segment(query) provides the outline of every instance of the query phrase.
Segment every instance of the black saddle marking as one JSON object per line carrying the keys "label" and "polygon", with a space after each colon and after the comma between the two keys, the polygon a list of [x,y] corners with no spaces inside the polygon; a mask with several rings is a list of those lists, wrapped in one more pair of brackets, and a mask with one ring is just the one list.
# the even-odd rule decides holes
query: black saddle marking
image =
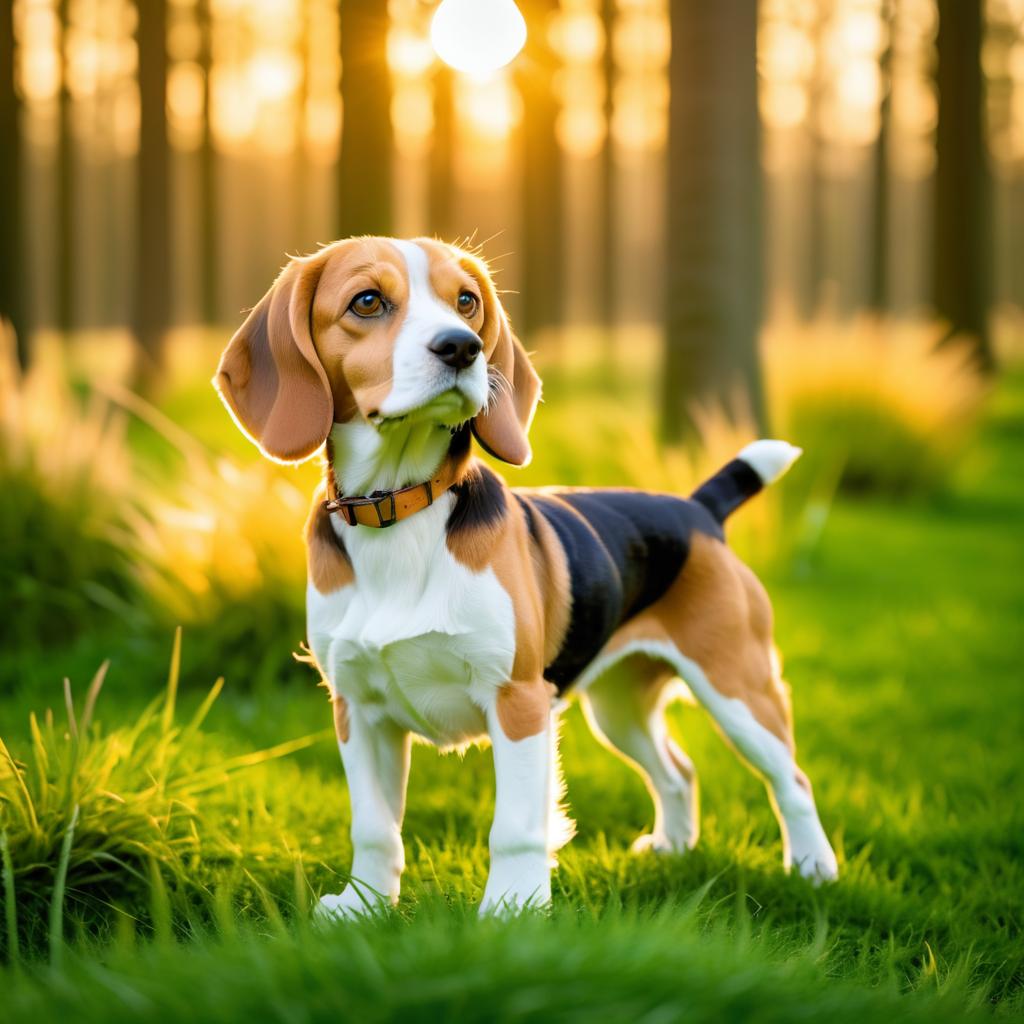
{"label": "black saddle marking", "polygon": [[461,481],[451,488],[456,500],[446,524],[447,536],[457,535],[462,532],[495,525],[506,515],[507,509],[505,486],[500,477],[485,464],[477,462],[468,471]]}
{"label": "black saddle marking", "polygon": [[515,493],[531,524],[531,517],[540,514],[551,524],[566,554],[571,586],[570,623],[560,651],[543,674],[563,693],[591,662],[617,628],[660,598],[679,574],[688,556],[693,529],[722,540],[722,530],[704,506],[675,496],[627,490],[566,490]]}

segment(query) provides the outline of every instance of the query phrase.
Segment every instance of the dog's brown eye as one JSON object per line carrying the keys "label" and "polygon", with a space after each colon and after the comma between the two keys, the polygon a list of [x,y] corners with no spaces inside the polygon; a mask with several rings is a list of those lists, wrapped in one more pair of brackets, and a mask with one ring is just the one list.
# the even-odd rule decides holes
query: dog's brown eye
{"label": "dog's brown eye", "polygon": [[367,290],[355,296],[350,304],[349,309],[361,317],[373,317],[378,315],[384,310],[384,303],[383,296],[375,290]]}
{"label": "dog's brown eye", "polygon": [[478,304],[478,300],[475,295],[467,291],[464,291],[459,294],[457,302],[457,307],[460,314],[466,318],[471,318],[475,315]]}

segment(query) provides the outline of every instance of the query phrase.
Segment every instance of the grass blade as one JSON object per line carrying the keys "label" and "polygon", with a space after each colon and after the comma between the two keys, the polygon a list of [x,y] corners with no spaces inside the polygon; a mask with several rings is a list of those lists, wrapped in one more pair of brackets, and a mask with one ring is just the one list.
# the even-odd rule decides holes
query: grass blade
{"label": "grass blade", "polygon": [[183,743],[197,733],[214,703],[219,695],[224,685],[224,677],[219,677],[215,682],[188,724],[182,732],[181,739]]}
{"label": "grass blade", "polygon": [[10,771],[18,786],[19,791],[30,826],[33,835],[39,835],[40,829],[32,798],[25,783],[23,774],[14,760],[1,736],[0,739],[0,753],[7,761]]}
{"label": "grass blade", "polygon": [[110,665],[108,658],[100,666],[89,685],[86,698],[81,724],[81,732],[85,736],[91,723],[99,693]]}
{"label": "grass blade", "polygon": [[13,866],[10,854],[8,836],[6,828],[0,832],[0,859],[2,859],[2,869],[8,956],[9,963],[16,965],[20,962],[20,956],[17,923],[17,910],[15,900],[15,892]]}
{"label": "grass blade", "polygon": [[150,909],[154,938],[157,943],[169,944],[172,937],[172,918],[170,900],[164,878],[159,864],[155,857],[151,857],[149,861],[150,901]]}
{"label": "grass blade", "polygon": [[63,680],[63,689],[69,729],[73,741],[77,744],[78,738],[78,727],[74,709],[73,697],[71,687],[70,679],[65,676]]}
{"label": "grass blade", "polygon": [[65,832],[55,878],[50,908],[49,923],[50,958],[52,965],[57,966],[61,965],[63,954],[63,908],[68,869],[79,812],[79,807],[77,803],[73,809],[71,820]]}
{"label": "grass blade", "polygon": [[162,717],[162,727],[165,734],[169,731],[173,723],[180,670],[182,627],[178,626],[175,631],[171,662],[168,676],[167,689],[167,694]]}

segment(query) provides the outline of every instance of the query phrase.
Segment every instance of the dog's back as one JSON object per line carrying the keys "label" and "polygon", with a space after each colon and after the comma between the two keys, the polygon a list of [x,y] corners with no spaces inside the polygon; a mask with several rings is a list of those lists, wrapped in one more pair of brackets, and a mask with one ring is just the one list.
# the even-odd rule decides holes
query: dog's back
{"label": "dog's back", "polygon": [[563,691],[579,676],[619,626],[658,600],[676,579],[687,558],[694,529],[721,539],[721,528],[702,504],[672,495],[624,489],[545,489],[541,491],[518,489],[513,492],[526,517],[531,536],[536,537],[538,515],[551,525],[564,551],[569,572],[571,595],[571,620],[558,656],[545,668],[545,677]]}

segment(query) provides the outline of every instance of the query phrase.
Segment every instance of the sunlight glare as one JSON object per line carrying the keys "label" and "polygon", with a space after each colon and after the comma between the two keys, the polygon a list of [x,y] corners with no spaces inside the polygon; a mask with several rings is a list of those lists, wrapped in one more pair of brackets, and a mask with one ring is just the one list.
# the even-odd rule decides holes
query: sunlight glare
{"label": "sunlight glare", "polygon": [[512,61],[524,46],[527,34],[525,20],[513,0],[442,0],[431,22],[430,36],[433,47],[441,59],[456,70],[476,75],[492,72]]}

